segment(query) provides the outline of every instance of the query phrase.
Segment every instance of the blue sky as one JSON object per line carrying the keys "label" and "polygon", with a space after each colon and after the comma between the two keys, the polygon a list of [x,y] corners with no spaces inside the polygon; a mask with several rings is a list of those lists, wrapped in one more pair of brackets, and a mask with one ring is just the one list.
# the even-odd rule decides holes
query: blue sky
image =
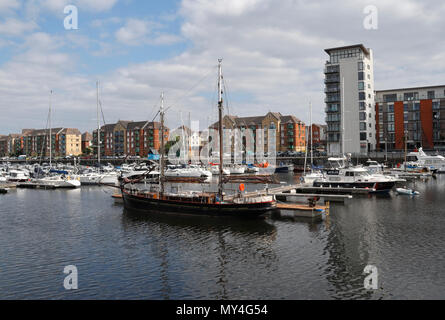
{"label": "blue sky", "polygon": [[[76,127],[82,131],[94,129],[96,121],[95,82],[100,80],[100,96],[106,121],[110,123],[119,120],[151,120],[161,92],[165,92],[166,105],[172,105],[166,121],[171,127],[182,124],[190,112],[192,120],[201,120],[202,127],[216,119],[215,83],[217,59],[222,57],[230,113],[241,116],[261,115],[271,110],[293,115],[307,122],[309,118],[309,100],[313,105],[315,122],[324,123],[323,67],[326,59],[324,48],[361,43],[374,50],[375,89],[445,84],[445,44],[443,39],[445,4],[439,0],[425,2],[414,0],[372,1],[378,10],[378,29],[369,31],[363,27],[364,9],[371,2],[364,0],[308,1],[304,0],[228,0],[224,1],[202,0],[152,1],[121,0],[0,0],[0,134],[20,132],[22,128],[40,128],[45,127],[50,90],[54,90],[53,101],[53,126]],[[65,30],[63,8],[71,3],[78,8],[79,30]]]}

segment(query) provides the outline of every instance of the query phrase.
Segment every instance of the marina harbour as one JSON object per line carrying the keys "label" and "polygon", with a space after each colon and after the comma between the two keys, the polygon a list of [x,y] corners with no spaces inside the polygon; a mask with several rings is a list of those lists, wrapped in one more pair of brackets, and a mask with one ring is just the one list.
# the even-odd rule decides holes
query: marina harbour
{"label": "marina harbour", "polygon": [[[445,184],[445,157],[416,148],[408,152],[406,139],[403,162],[395,164],[368,159],[363,163],[355,163],[352,153],[343,152],[320,163],[315,161],[312,132],[302,144],[312,146],[305,149],[303,166],[295,166],[292,161],[275,161],[277,136],[275,121],[263,129],[230,130],[224,123],[222,60],[218,59],[218,121],[210,128],[208,139],[202,146],[193,146],[184,129],[178,137],[169,135],[165,123],[164,92],[160,95],[159,122],[150,124],[159,139],[159,151],[134,161],[127,154],[119,165],[107,163],[101,151],[101,142],[113,140],[102,135],[98,117],[95,166],[83,165],[79,157],[68,157],[71,161],[58,164],[53,152],[51,118],[51,104],[48,116],[49,130],[36,131],[35,141],[48,141],[49,159],[40,156],[39,161],[28,163],[26,154],[11,161],[3,158],[0,167],[0,250],[4,259],[0,268],[0,299],[311,299],[406,299],[443,297],[445,280],[441,272],[444,266],[443,231],[443,191]],[[292,117],[269,113],[265,119],[288,119],[293,128]],[[99,116],[99,82],[96,82],[97,112]],[[193,151],[199,151],[199,161],[194,161]],[[66,134],[78,132],[71,128]],[[128,131],[127,139],[134,142]],[[264,152],[265,141],[269,149]],[[298,153],[287,152],[291,157]]]}
{"label": "marina harbour", "polygon": [[[445,266],[445,245],[443,236],[445,223],[443,191],[445,187],[445,175],[438,174],[434,177],[413,178],[403,183],[404,187],[418,191],[418,195],[413,196],[398,194],[394,189],[387,193],[356,193],[343,201],[331,202],[329,210],[320,220],[295,216],[295,211],[282,210],[268,214],[259,219],[240,219],[235,217],[196,215],[182,215],[158,213],[146,214],[125,209],[122,204],[113,200],[114,188],[101,185],[55,190],[10,188],[6,194],[0,195],[0,251],[3,258],[0,267],[0,299],[360,299],[441,299],[445,293],[445,277],[442,271]],[[78,289],[69,291],[63,288],[64,266],[75,265],[78,271]],[[290,172],[272,174],[279,184],[269,184],[268,188],[300,184],[300,174]],[[378,290],[370,290],[363,288],[366,265],[375,265],[378,271]],[[217,184],[214,176],[209,184],[186,183],[183,187],[190,190],[217,190]],[[262,190],[266,185],[245,183],[246,192]],[[237,189],[239,183],[228,183],[227,188]]]}

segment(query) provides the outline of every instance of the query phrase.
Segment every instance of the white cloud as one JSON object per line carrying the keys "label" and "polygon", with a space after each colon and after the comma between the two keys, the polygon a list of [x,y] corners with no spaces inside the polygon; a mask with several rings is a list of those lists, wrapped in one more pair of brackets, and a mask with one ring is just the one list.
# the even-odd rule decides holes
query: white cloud
{"label": "white cloud", "polygon": [[[100,75],[101,93],[105,116],[109,122],[124,119],[136,120],[147,119],[154,105],[158,104],[160,91],[165,91],[166,104],[174,106],[167,114],[168,125],[180,124],[180,109],[185,119],[189,110],[193,118],[207,124],[207,117],[216,117],[216,60],[222,56],[230,112],[241,116],[263,114],[270,110],[294,115],[306,122],[309,118],[309,99],[313,104],[315,122],[324,122],[323,66],[327,57],[324,48],[360,43],[373,49],[375,61],[375,84],[377,89],[423,85],[442,84],[445,77],[445,43],[441,41],[445,23],[440,17],[445,15],[445,7],[442,1],[396,1],[389,4],[382,0],[373,1],[379,10],[379,25],[377,30],[370,31],[363,29],[363,8],[369,4],[369,0],[317,1],[268,0],[248,1],[235,0],[220,2],[183,0],[178,11],[181,28],[181,35],[165,34],[165,26],[141,19],[95,21],[94,26],[99,28],[114,23],[124,23],[114,34],[119,44],[131,45],[146,44],[168,44],[185,39],[187,45],[185,51],[179,54],[141,63],[132,63]],[[56,101],[59,124],[77,126],[83,130],[94,127],[95,90],[94,86],[95,76],[78,74],[74,58],[61,52],[63,40],[44,33],[35,33],[27,37],[22,53],[0,67],[0,109],[5,110],[13,106],[29,119],[29,125],[25,119],[16,122],[17,112],[3,113],[7,125],[35,126],[44,120],[47,107],[47,93],[52,87],[61,101]],[[99,41],[99,47],[92,49],[91,40],[80,37],[75,39],[78,46],[89,48],[94,55],[117,55],[116,44]],[[146,48],[137,47],[143,52]]]}
{"label": "white cloud", "polygon": [[34,14],[43,10],[49,11],[58,15],[63,15],[63,10],[65,6],[70,5],[74,5],[78,7],[79,12],[101,12],[108,11],[114,7],[118,0],[34,0],[26,3],[28,10],[34,11]]}
{"label": "white cloud", "polygon": [[158,45],[167,45],[179,42],[182,39],[178,36],[169,34],[163,34],[156,30],[162,27],[159,23],[138,19],[128,19],[123,27],[118,29],[115,34],[116,40],[121,43],[131,46],[136,46],[145,44]]}
{"label": "white cloud", "polygon": [[31,32],[32,31],[38,27],[33,21],[25,22],[13,18],[9,18],[2,22],[0,20],[0,34],[8,36],[19,36],[25,33]]}
{"label": "white cloud", "polygon": [[1,0],[0,3],[0,13],[8,13],[12,10],[16,10],[16,9],[20,8],[20,2],[17,0]]}

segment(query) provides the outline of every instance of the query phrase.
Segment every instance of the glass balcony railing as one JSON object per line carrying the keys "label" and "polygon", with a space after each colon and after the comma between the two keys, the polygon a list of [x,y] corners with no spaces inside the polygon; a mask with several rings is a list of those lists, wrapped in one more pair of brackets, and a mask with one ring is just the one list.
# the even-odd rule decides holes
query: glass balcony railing
{"label": "glass balcony railing", "polygon": [[325,77],[324,83],[339,83],[340,81],[340,77],[327,77],[326,79]]}
{"label": "glass balcony railing", "polygon": [[339,65],[329,65],[331,66],[327,66],[324,68],[324,72],[325,74],[332,73],[337,73],[341,70],[339,70]]}

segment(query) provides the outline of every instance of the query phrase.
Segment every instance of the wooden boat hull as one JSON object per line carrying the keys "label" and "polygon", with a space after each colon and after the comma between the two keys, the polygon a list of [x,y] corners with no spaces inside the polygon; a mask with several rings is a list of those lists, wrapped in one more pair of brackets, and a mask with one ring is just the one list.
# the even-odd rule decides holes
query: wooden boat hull
{"label": "wooden boat hull", "polygon": [[188,214],[203,215],[227,215],[241,217],[257,217],[265,214],[275,209],[275,203],[273,202],[252,203],[246,204],[236,204],[232,203],[228,204],[202,203],[168,200],[164,200],[142,197],[123,192],[122,195],[123,202],[126,209],[148,212],[162,212]]}

